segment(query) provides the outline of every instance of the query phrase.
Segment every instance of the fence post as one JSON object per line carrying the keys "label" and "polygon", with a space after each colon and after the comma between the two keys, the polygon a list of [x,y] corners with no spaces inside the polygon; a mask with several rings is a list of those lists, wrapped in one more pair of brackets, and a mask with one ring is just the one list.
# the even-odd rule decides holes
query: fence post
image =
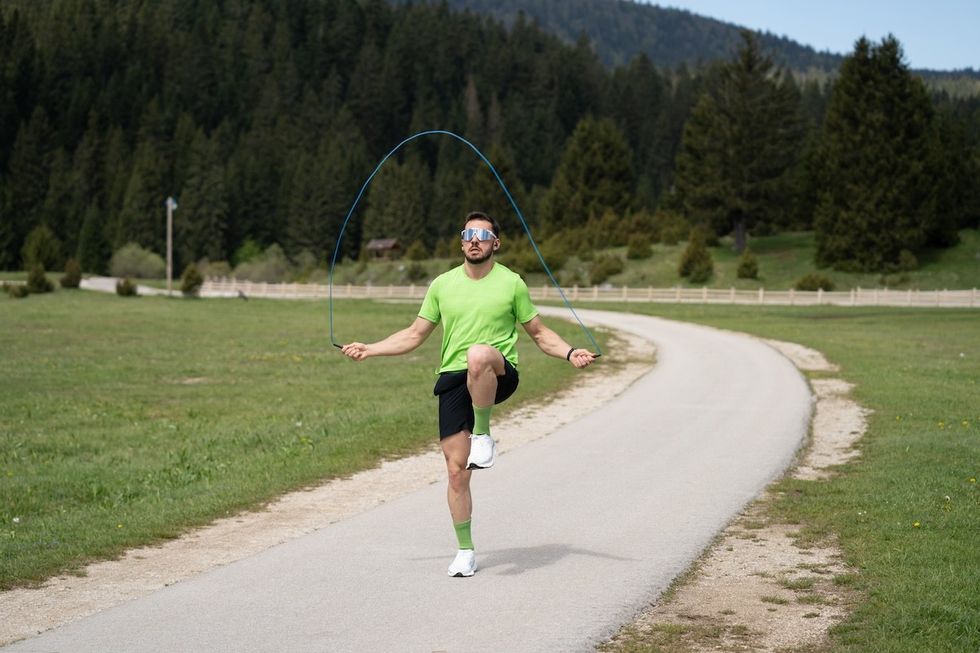
{"label": "fence post", "polygon": [[906,304],[907,306],[911,306],[912,300],[912,289],[910,288],[907,292],[907,299]]}
{"label": "fence post", "polygon": [[629,300],[628,299],[628,286],[624,284],[623,289],[622,299],[625,301]]}
{"label": "fence post", "polygon": [[573,284],[572,294],[573,300],[577,300],[578,298],[578,286],[576,283],[574,286]]}
{"label": "fence post", "polygon": [[760,286],[758,293],[758,302],[760,305],[764,304],[764,288]]}
{"label": "fence post", "polygon": [[652,302],[653,296],[653,290],[652,286],[648,286],[647,298],[648,302]]}
{"label": "fence post", "polygon": [[593,285],[592,290],[592,294],[593,300],[597,300],[598,298],[598,287],[597,285]]}
{"label": "fence post", "polygon": [[970,306],[975,308],[977,296],[977,289],[973,287],[971,297],[971,302]]}
{"label": "fence post", "polygon": [[735,291],[734,287],[730,287],[730,303],[733,304],[735,303]]}
{"label": "fence post", "polygon": [[789,291],[789,302],[792,307],[795,303],[795,288],[791,287]]}
{"label": "fence post", "polygon": [[823,300],[822,298],[823,294],[823,290],[822,288],[818,288],[817,293],[817,302],[818,306],[823,304]]}
{"label": "fence post", "polygon": [[706,286],[702,286],[702,303],[707,303],[708,294],[708,290]]}

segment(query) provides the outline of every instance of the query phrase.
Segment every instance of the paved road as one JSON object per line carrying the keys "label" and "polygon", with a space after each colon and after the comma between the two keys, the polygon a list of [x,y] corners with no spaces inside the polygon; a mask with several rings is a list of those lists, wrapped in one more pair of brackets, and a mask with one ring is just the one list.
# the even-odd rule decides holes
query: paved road
{"label": "paved road", "polygon": [[474,525],[480,571],[471,579],[448,578],[444,571],[455,549],[441,484],[421,490],[302,538],[4,649],[8,651],[272,652],[401,651],[588,651],[665,589],[739,509],[788,466],[806,431],[812,402],[806,384],[793,365],[767,346],[747,337],[653,318],[582,310],[587,324],[607,324],[652,339],[658,346],[658,366],[626,392],[591,415],[501,457],[494,469],[474,476],[476,506]]}

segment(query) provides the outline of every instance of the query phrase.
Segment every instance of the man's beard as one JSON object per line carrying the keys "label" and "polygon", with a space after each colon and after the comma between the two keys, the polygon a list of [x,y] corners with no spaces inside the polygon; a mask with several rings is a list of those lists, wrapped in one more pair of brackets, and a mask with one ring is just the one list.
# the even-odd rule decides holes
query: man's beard
{"label": "man's beard", "polygon": [[471,253],[472,250],[468,250],[464,252],[464,256],[467,262],[474,265],[484,263],[492,257],[494,249],[490,248],[486,254],[482,254],[482,249],[480,254],[476,256],[472,256]]}

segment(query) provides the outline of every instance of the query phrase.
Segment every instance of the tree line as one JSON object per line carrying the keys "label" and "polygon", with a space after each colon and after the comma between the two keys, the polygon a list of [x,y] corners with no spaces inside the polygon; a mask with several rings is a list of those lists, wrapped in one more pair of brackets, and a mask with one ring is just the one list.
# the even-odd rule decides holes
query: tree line
{"label": "tree line", "polygon": [[[362,182],[385,153],[409,134],[435,128],[458,132],[488,154],[541,240],[594,247],[637,230],[651,233],[701,224],[744,245],[748,236],[783,229],[817,229],[820,263],[876,270],[899,264],[925,247],[950,245],[958,228],[976,227],[979,201],[971,179],[977,179],[980,106],[977,100],[932,96],[908,70],[897,41],[858,42],[833,84],[801,83],[776,68],[750,33],[729,59],[697,68],[659,69],[643,54],[618,67],[605,68],[586,39],[567,45],[520,16],[507,28],[482,16],[451,11],[446,4],[390,5],[380,0],[245,0],[201,3],[190,0],[61,0],[50,3],[9,0],[0,13],[0,269],[19,269],[31,258],[55,268],[76,257],[87,272],[103,272],[112,253],[131,242],[161,254],[164,250],[164,199],[176,196],[175,255],[178,268],[203,258],[237,264],[274,245],[292,260],[322,263],[332,254],[341,223]],[[461,216],[473,209],[489,210],[516,236],[517,219],[485,166],[455,139],[433,137],[411,143],[381,171],[344,237],[342,254],[355,259],[368,238],[393,237],[434,251],[455,233]]]}

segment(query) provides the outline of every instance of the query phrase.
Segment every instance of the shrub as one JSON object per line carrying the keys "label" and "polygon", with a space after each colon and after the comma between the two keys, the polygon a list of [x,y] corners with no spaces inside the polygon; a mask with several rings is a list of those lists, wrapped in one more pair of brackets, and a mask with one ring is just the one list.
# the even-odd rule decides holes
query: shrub
{"label": "shrub", "polygon": [[159,279],[164,277],[166,273],[166,265],[162,257],[152,251],[146,250],[135,243],[131,242],[123,246],[113,254],[109,265],[111,276],[124,278],[128,277],[148,279],[153,278]]}
{"label": "shrub", "polygon": [[652,250],[649,236],[642,234],[634,234],[629,237],[628,241],[627,258],[631,260],[646,259],[652,256]]}
{"label": "shrub", "polygon": [[66,262],[65,269],[65,273],[60,280],[60,285],[64,288],[72,288],[77,289],[80,285],[82,273],[80,264],[75,258],[71,258]]}
{"label": "shrub", "polygon": [[181,292],[186,296],[192,296],[197,294],[203,284],[204,280],[196,265],[190,263],[185,269],[181,277]]}
{"label": "shrub", "polygon": [[405,273],[406,277],[409,282],[416,283],[426,280],[428,277],[428,273],[425,265],[418,261],[413,261],[406,266]]}
{"label": "shrub", "polygon": [[261,256],[238,265],[233,273],[236,278],[260,282],[283,282],[288,279],[292,271],[291,266],[282,249],[279,245],[273,244],[263,252]]}
{"label": "shrub", "polygon": [[138,292],[137,285],[128,278],[124,278],[117,281],[116,287],[116,291],[119,296],[128,297],[133,297],[138,296]]}
{"label": "shrub", "polygon": [[45,225],[40,225],[31,231],[27,236],[21,252],[25,268],[30,269],[37,264],[49,269],[54,269],[60,267],[64,261],[61,253],[62,245],[50,228]]}
{"label": "shrub", "polygon": [[563,268],[571,254],[568,247],[568,241],[562,237],[562,231],[551,237],[540,246],[541,255],[552,270],[559,270]]}
{"label": "shrub", "polygon": [[713,273],[713,261],[710,253],[707,248],[704,232],[698,229],[693,229],[687,246],[682,254],[678,270],[680,277],[687,277],[692,283],[702,283],[710,278]]}
{"label": "shrub", "polygon": [[4,283],[3,288],[11,298],[19,299],[27,297],[29,293],[26,285],[18,284],[10,284]]}
{"label": "shrub", "polygon": [[595,259],[592,264],[590,272],[590,284],[597,285],[604,283],[610,277],[623,271],[624,267],[623,260],[617,256],[611,255],[602,255]]}
{"label": "shrub", "polygon": [[794,285],[795,290],[810,291],[818,291],[816,290],[832,291],[835,287],[833,281],[825,275],[818,273],[810,273],[798,279]]}
{"label": "shrub", "polygon": [[29,270],[26,286],[28,293],[38,294],[50,292],[54,290],[54,285],[47,277],[43,266],[39,263],[34,263]]}
{"label": "shrub", "polygon": [[409,261],[423,261],[429,259],[429,254],[424,244],[420,240],[416,240],[407,248],[405,255]]}
{"label": "shrub", "polygon": [[653,217],[653,226],[654,240],[670,245],[676,245],[688,235],[691,229],[690,225],[684,217],[678,213],[666,210],[658,210]]}
{"label": "shrub", "polygon": [[898,266],[899,271],[906,272],[914,270],[918,268],[918,261],[915,255],[911,251],[904,249],[899,253]]}
{"label": "shrub", "polygon": [[255,241],[251,239],[246,239],[242,244],[235,252],[232,259],[235,265],[240,265],[249,262],[262,256],[262,250],[259,244]]}
{"label": "shrub", "polygon": [[758,263],[756,257],[749,249],[745,249],[739,259],[737,270],[737,277],[743,279],[758,279]]}

